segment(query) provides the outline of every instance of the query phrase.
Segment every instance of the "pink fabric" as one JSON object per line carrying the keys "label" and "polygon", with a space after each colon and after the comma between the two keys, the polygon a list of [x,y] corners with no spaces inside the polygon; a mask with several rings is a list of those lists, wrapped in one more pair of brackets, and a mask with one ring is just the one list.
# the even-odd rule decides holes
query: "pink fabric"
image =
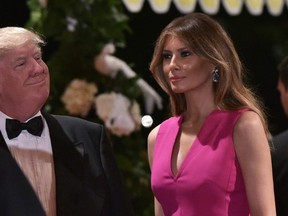
{"label": "pink fabric", "polygon": [[173,176],[171,168],[171,163],[172,151],[179,129],[182,120],[182,116],[172,117],[161,124],[156,140],[154,151],[154,157],[152,167],[152,174],[151,179],[152,189],[157,199],[161,203],[164,212],[166,216],[246,216],[250,215],[242,174],[235,154],[233,143],[233,126],[244,110],[223,112],[215,109],[207,118],[204,123],[180,168],[177,176]]}

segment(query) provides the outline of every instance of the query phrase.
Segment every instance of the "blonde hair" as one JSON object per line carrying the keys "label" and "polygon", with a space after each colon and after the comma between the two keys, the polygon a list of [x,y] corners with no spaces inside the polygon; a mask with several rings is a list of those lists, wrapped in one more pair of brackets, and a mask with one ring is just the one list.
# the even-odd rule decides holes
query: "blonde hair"
{"label": "blonde hair", "polygon": [[269,134],[266,117],[262,109],[263,105],[257,97],[243,82],[244,74],[244,69],[234,46],[230,38],[220,24],[205,14],[199,13],[192,13],[175,19],[163,29],[156,43],[150,67],[150,69],[155,79],[162,88],[170,97],[170,101],[171,111],[173,115],[179,115],[185,111],[186,111],[186,102],[184,94],[178,94],[173,92],[163,72],[162,64],[163,62],[163,46],[168,36],[175,36],[181,40],[197,55],[205,58],[218,68],[220,77],[218,83],[214,84],[215,104],[222,110],[235,110],[243,108],[247,108],[254,111],[259,115],[268,136]]}
{"label": "blonde hair", "polygon": [[0,28],[0,56],[2,56],[6,52],[10,50],[20,46],[26,43],[27,42],[32,42],[37,46],[41,46],[45,45],[44,39],[38,34],[30,30],[20,27],[3,27],[5,28]]}

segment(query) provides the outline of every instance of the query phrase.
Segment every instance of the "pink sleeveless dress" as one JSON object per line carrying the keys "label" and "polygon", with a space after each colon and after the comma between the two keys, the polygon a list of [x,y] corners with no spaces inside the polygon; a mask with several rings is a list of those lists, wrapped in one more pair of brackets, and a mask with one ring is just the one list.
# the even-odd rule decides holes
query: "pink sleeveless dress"
{"label": "pink sleeveless dress", "polygon": [[233,111],[224,111],[214,110],[207,118],[203,124],[194,142],[186,156],[176,176],[172,175],[171,164],[172,151],[182,120],[182,116],[172,117],[161,124],[155,143],[151,178],[152,190],[155,196],[162,206],[165,216],[249,216],[249,209],[242,175],[235,152],[233,142],[233,128],[237,120],[245,110]]}

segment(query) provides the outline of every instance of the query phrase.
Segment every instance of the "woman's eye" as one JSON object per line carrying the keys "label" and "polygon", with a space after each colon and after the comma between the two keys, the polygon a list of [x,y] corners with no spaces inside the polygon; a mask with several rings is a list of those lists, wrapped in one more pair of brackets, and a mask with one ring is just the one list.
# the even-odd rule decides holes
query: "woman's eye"
{"label": "woman's eye", "polygon": [[192,53],[189,51],[182,51],[181,54],[182,57],[190,56]]}
{"label": "woman's eye", "polygon": [[172,58],[171,54],[165,53],[163,53],[163,58],[166,59],[171,59]]}

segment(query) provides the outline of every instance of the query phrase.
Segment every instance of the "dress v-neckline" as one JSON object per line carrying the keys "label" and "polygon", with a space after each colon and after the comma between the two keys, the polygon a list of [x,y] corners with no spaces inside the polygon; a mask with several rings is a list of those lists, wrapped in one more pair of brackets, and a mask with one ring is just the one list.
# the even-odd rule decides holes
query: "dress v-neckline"
{"label": "dress v-neckline", "polygon": [[[214,113],[217,111],[219,111],[218,109],[214,109],[206,118],[203,122],[203,123],[196,135],[194,140],[193,140],[191,145],[180,166],[176,174],[173,173],[172,164],[172,160],[173,152],[177,137],[180,131],[181,126],[183,119],[183,115],[180,115],[177,122],[176,122],[178,127],[175,131],[173,135],[173,139],[170,139],[173,141],[172,146],[172,147],[170,150],[170,161],[169,165],[170,169],[170,174],[175,181],[181,176],[181,174],[188,163],[188,160],[190,160],[194,157],[197,152],[193,151],[194,148],[196,148],[199,141],[198,141],[204,127],[208,120],[212,115]],[[195,154],[194,155],[194,156],[191,155]]]}

